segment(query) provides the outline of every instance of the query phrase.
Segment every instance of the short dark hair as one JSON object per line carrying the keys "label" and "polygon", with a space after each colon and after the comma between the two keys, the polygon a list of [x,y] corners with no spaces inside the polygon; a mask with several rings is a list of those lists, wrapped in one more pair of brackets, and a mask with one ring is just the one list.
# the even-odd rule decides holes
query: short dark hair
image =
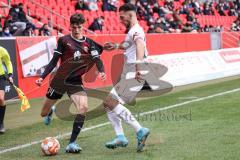
{"label": "short dark hair", "polygon": [[126,3],[119,8],[119,12],[124,11],[124,12],[128,11],[132,11],[136,12],[137,9],[135,5],[131,3]]}
{"label": "short dark hair", "polygon": [[85,23],[86,20],[85,19],[83,15],[78,13],[74,14],[70,17],[70,24],[81,24]]}

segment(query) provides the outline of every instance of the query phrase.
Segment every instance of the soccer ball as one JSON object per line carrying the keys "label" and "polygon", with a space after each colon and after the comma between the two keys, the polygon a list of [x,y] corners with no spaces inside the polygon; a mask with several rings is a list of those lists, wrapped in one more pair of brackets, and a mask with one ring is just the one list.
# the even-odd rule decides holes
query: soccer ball
{"label": "soccer ball", "polygon": [[50,137],[48,137],[44,139],[41,144],[41,149],[44,154],[44,155],[53,156],[51,155],[56,155],[58,152],[60,148],[60,146],[59,142],[56,138]]}

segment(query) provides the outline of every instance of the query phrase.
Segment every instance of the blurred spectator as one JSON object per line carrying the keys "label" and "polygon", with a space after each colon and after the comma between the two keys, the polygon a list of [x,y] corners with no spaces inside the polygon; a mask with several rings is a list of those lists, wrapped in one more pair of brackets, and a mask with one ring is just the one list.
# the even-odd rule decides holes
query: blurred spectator
{"label": "blurred spectator", "polygon": [[192,4],[193,8],[193,12],[197,15],[201,14],[202,12],[201,7],[198,1],[196,1],[194,2],[193,0]]}
{"label": "blurred spectator", "polygon": [[192,24],[192,29],[197,32],[197,31],[200,32],[201,31],[201,27],[197,19],[198,18],[194,18]]}
{"label": "blurred spectator", "polygon": [[187,6],[188,5],[184,5],[180,8],[180,12],[179,10],[180,14],[189,14],[190,12]]}
{"label": "blurred spectator", "polygon": [[10,28],[7,26],[3,28],[2,37],[12,37],[12,34],[10,32]]}
{"label": "blurred spectator", "polygon": [[136,1],[138,0],[124,0],[124,3],[129,3],[136,4]]}
{"label": "blurred spectator", "polygon": [[155,7],[151,7],[151,5],[147,2],[149,1],[144,0],[140,0],[139,2],[138,0],[136,4],[137,8],[137,12],[138,18],[144,20],[149,21],[149,19],[153,16],[154,12],[159,13],[157,14],[161,15],[161,12],[164,12],[157,7],[159,7],[158,4],[155,4]]}
{"label": "blurred spectator", "polygon": [[10,33],[13,35],[18,29],[18,28],[13,22],[12,17],[10,14],[7,18],[6,16],[6,19],[4,23],[4,26],[8,26],[10,29]]}
{"label": "blurred spectator", "polygon": [[0,23],[0,37],[2,37],[3,29],[2,25]]}
{"label": "blurred spectator", "polygon": [[206,15],[214,15],[214,10],[213,12],[212,5],[211,4],[206,2],[205,4],[204,2],[203,10],[203,14]]}
{"label": "blurred spectator", "polygon": [[228,16],[237,16],[237,14],[234,8],[234,5],[233,8],[232,6],[228,12]]}
{"label": "blurred spectator", "polygon": [[23,29],[23,31],[26,27],[27,22],[28,24],[28,20],[27,20],[25,12],[23,10],[23,5],[24,4],[20,3],[17,5],[13,5],[11,9],[9,11],[9,15],[12,16],[12,20],[13,24],[17,26],[19,29]]}
{"label": "blurred spectator", "polygon": [[27,23],[26,28],[24,30],[20,29],[19,29],[15,32],[14,36],[36,36],[34,35],[35,25],[34,27],[31,23]]}
{"label": "blurred spectator", "polygon": [[164,8],[168,9],[169,11],[173,11],[174,9],[174,5],[173,0],[166,0],[164,4]]}
{"label": "blurred spectator", "polygon": [[208,25],[210,26],[206,25],[202,28],[202,32],[222,32],[224,30],[222,25],[220,26],[215,26],[215,27],[212,25]]}
{"label": "blurred spectator", "polygon": [[166,20],[169,25],[168,29],[170,33],[173,33],[181,31],[180,30],[180,26],[179,21],[175,20],[174,17],[168,17],[170,18],[166,18],[168,19]]}
{"label": "blurred spectator", "polygon": [[163,10],[165,9],[159,5],[157,1],[155,4],[154,2],[153,9],[153,13],[156,13],[160,16],[158,17],[163,17],[166,13],[167,12]]}
{"label": "blurred spectator", "polygon": [[13,26],[12,16],[10,15],[8,15],[4,22],[4,26]]}
{"label": "blurred spectator", "polygon": [[212,32],[214,31],[214,29],[213,25],[209,25],[209,31]]}
{"label": "blurred spectator", "polygon": [[155,23],[155,22],[153,18],[154,17],[150,17],[147,21],[147,25],[149,26]]}
{"label": "blurred spectator", "polygon": [[0,15],[0,24],[2,27],[2,18],[3,18],[1,14]]}
{"label": "blurred spectator", "polygon": [[196,29],[193,28],[193,22],[189,21],[188,20],[184,26],[183,24],[182,31],[183,32],[196,32]]}
{"label": "blurred spectator", "polygon": [[219,15],[222,16],[226,16],[226,14],[225,14],[223,6],[221,6],[218,10]]}
{"label": "blurred spectator", "polygon": [[240,20],[238,19],[234,21],[231,27],[231,30],[234,31],[240,31]]}
{"label": "blurred spectator", "polygon": [[111,0],[103,0],[102,11],[117,11],[117,7],[111,4]]}
{"label": "blurred spectator", "polygon": [[145,17],[146,13],[146,11],[144,7],[140,4],[140,2],[139,0],[136,4],[137,9],[137,13],[138,19],[146,20],[149,18]]}
{"label": "blurred spectator", "polygon": [[148,30],[147,33],[157,33],[155,31],[155,27],[152,23],[152,25],[150,25]]}
{"label": "blurred spectator", "polygon": [[78,1],[75,6],[75,10],[88,10],[88,6],[84,0],[78,0]]}
{"label": "blurred spectator", "polygon": [[94,11],[98,10],[97,0],[88,0],[88,9]]}
{"label": "blurred spectator", "polygon": [[224,31],[224,28],[221,24],[220,26],[217,26],[215,30],[216,32],[220,32]]}
{"label": "blurred spectator", "polygon": [[195,16],[195,15],[193,12],[188,14],[187,13],[186,20],[192,22],[194,20]]}
{"label": "blurred spectator", "polygon": [[39,30],[39,36],[51,36],[51,32],[50,32],[48,24],[45,23]]}
{"label": "blurred spectator", "polygon": [[91,25],[90,25],[88,29],[92,30],[93,31],[97,30],[102,31],[104,23],[104,17],[102,16],[100,17],[99,17],[95,19],[94,20]]}
{"label": "blurred spectator", "polygon": [[205,25],[203,29],[203,32],[210,32],[210,29],[208,25]]}
{"label": "blurred spectator", "polygon": [[156,22],[155,27],[156,28],[155,31],[157,33],[164,33],[169,32],[168,27],[168,25],[164,18],[162,17],[163,18],[158,18]]}
{"label": "blurred spectator", "polygon": [[2,28],[2,15],[0,13],[0,25]]}
{"label": "blurred spectator", "polygon": [[232,3],[234,3],[234,5],[238,11],[240,8],[240,0],[236,0]]}
{"label": "blurred spectator", "polygon": [[117,7],[119,3],[119,0],[109,0],[109,3],[114,6]]}
{"label": "blurred spectator", "polygon": [[220,9],[225,10],[229,10],[229,3],[227,1],[223,0],[219,0],[219,1],[216,6],[216,8],[219,12]]}
{"label": "blurred spectator", "polygon": [[24,31],[23,32],[22,36],[35,36],[34,33],[34,29],[35,29],[31,24],[27,24],[27,25]]}
{"label": "blurred spectator", "polygon": [[25,22],[28,23],[29,22],[26,16],[26,14],[23,9],[24,5],[23,7],[23,3],[19,3],[18,5],[19,11],[19,19],[21,22]]}

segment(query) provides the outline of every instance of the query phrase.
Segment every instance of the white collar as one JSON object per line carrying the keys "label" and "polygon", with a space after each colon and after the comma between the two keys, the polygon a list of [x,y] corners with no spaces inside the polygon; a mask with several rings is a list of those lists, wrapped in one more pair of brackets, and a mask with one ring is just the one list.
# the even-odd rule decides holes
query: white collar
{"label": "white collar", "polygon": [[71,33],[71,38],[78,42],[85,42],[86,41],[86,37],[84,35],[83,38],[81,40],[77,39],[72,36],[72,35]]}

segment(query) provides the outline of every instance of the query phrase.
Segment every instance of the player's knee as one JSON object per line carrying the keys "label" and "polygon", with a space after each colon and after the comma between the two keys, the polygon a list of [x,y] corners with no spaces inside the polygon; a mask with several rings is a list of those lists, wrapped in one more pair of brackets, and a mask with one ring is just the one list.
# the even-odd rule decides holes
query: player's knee
{"label": "player's knee", "polygon": [[78,113],[81,114],[85,114],[88,110],[88,109],[87,105],[81,105],[78,110]]}
{"label": "player's knee", "polygon": [[109,97],[108,97],[104,100],[103,104],[104,108],[108,110],[110,109],[111,111],[117,104],[114,99],[113,99]]}
{"label": "player's knee", "polygon": [[103,102],[104,109],[105,108],[109,108],[109,103],[111,102],[107,99],[106,98]]}
{"label": "player's knee", "polygon": [[44,117],[48,115],[48,111],[45,109],[42,110],[40,115],[42,116],[40,117]]}

